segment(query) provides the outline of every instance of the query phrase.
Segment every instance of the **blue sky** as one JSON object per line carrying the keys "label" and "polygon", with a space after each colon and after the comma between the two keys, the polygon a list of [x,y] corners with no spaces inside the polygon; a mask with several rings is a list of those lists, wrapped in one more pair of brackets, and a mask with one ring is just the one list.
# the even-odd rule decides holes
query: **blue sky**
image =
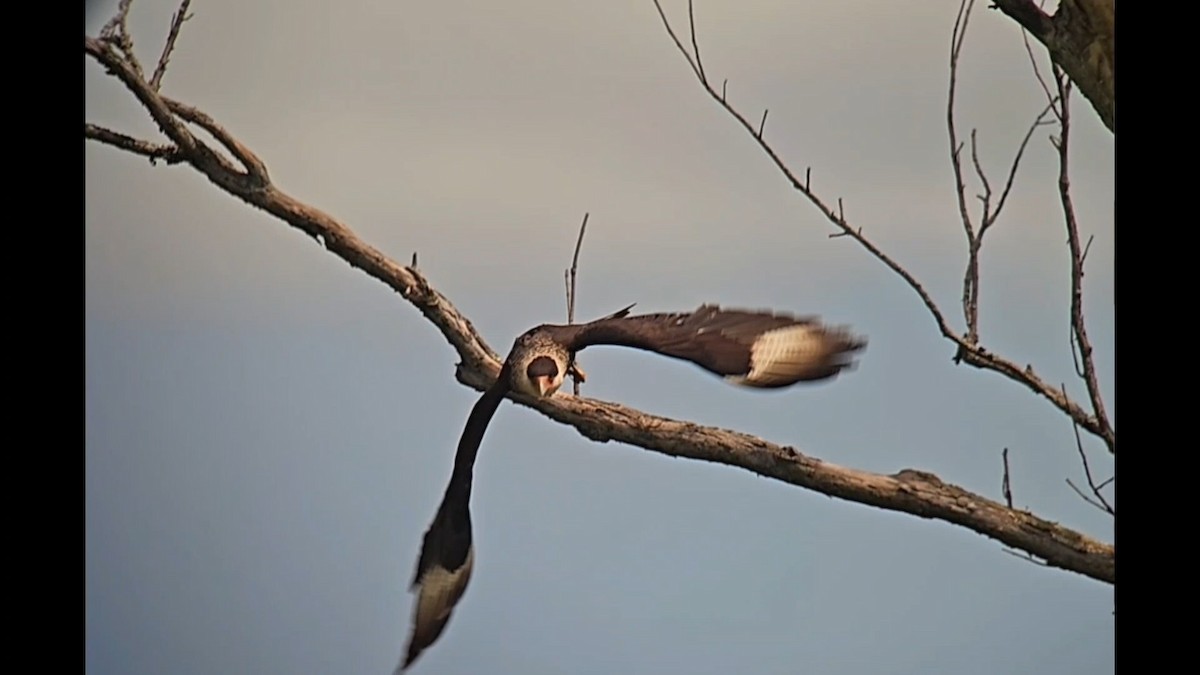
{"label": "blue sky", "polygon": [[[583,211],[592,213],[580,267],[579,317],[595,317],[636,301],[641,311],[680,311],[707,302],[818,314],[870,337],[858,369],[828,384],[764,393],[736,389],[687,364],[614,348],[585,352],[586,394],[674,417],[754,433],[831,462],[884,473],[915,467],[998,500],[1002,449],[1009,448],[1016,505],[1110,542],[1112,521],[1070,492],[1063,479],[1082,479],[1070,424],[1045,403],[997,375],[957,366],[916,296],[851,242],[837,238],[699,88],[647,2],[247,3],[195,2],[163,91],[208,112],[262,156],[282,189],[335,215],[397,261],[418,250],[423,270],[499,351],[531,325],[564,319],[562,277]],[[226,196],[189,168],[160,166],[91,142],[86,151],[87,665],[90,673],[390,673],[409,629],[409,583],[421,539],[448,478],[454,445],[476,394],[453,381],[455,355],[432,326],[399,297],[283,224]],[[728,467],[673,459],[617,444],[597,444],[526,409],[503,403],[483,441],[473,499],[477,561],[472,583],[445,635],[418,661],[413,673],[1085,673],[1113,670],[1112,587],[1005,555],[998,543],[957,527],[832,499]],[[705,66],[752,118],[768,106],[767,139],[830,200],[845,199],[847,216],[918,275],[954,316],[964,260],[944,126],[948,44],[957,4],[711,2],[696,3]],[[985,344],[1081,394],[1070,365],[1066,243],[1055,191],[1055,158],[1042,129],[1032,141],[1010,210],[985,243],[981,330]],[[998,177],[1042,102],[1016,26],[999,14],[976,10],[960,77],[959,131],[978,126],[984,162]],[[1090,250],[1085,298],[1109,411],[1113,414],[1113,138],[1076,96],[1073,187]],[[150,118],[90,61],[86,66],[87,120],[152,137]],[[173,5],[136,1],[130,25],[144,63],[157,54]],[[1092,443],[1093,468],[1107,477],[1112,462]],[[88,11],[91,34],[111,13],[103,5]],[[684,21],[686,4],[667,4]]]}

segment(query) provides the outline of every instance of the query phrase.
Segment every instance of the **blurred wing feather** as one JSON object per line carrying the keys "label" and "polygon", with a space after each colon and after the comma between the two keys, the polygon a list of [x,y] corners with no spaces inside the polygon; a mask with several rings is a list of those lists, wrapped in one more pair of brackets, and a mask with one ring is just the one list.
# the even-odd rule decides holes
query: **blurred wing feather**
{"label": "blurred wing feather", "polygon": [[607,318],[576,326],[547,327],[558,331],[554,336],[574,352],[594,345],[617,345],[641,349],[692,362],[737,384],[754,387],[783,387],[801,381],[824,380],[851,366],[854,353],[865,347],[866,341],[844,329],[825,326],[814,317],[799,317],[766,311],[724,310],[712,305],[705,305],[690,313],[653,314]]}

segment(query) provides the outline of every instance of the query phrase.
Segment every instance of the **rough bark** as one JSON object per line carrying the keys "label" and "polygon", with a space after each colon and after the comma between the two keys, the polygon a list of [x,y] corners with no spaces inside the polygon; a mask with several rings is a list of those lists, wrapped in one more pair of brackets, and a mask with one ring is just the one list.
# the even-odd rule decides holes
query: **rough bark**
{"label": "rough bark", "polygon": [[1107,128],[1115,133],[1114,56],[1115,0],[1061,0],[1059,6],[1052,16],[1039,8],[1033,0],[994,0],[994,6],[1018,23],[1046,47],[1052,60],[1062,68],[1092,105]]}

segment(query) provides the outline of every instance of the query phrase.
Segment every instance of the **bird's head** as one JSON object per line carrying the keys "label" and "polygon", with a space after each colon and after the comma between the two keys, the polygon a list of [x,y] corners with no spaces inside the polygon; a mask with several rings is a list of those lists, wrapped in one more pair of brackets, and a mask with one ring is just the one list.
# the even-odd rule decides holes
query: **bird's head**
{"label": "bird's head", "polygon": [[525,369],[525,378],[529,386],[529,393],[544,397],[548,397],[554,394],[563,383],[565,372],[565,364],[562,368],[550,355],[539,355],[531,359]]}
{"label": "bird's head", "polygon": [[566,347],[553,339],[541,326],[527,332],[516,340],[507,361],[511,372],[510,381],[512,389],[530,396],[541,397],[550,397],[560,388],[567,373],[567,367],[571,356]]}

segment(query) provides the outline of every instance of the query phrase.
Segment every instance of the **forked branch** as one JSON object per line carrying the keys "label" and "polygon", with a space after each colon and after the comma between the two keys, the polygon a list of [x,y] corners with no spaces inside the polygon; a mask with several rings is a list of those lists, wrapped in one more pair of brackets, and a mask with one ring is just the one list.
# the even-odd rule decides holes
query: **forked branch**
{"label": "forked branch", "polygon": [[[1021,366],[1009,359],[993,353],[973,340],[969,331],[961,334],[952,327],[941,308],[915,276],[866,237],[861,228],[854,226],[811,189],[810,170],[806,170],[805,180],[801,181],[745,116],[729,102],[723,92],[718,92],[701,72],[694,57],[679,38],[658,0],[653,1],[666,31],[678,50],[692,69],[702,87],[714,101],[744,129],[795,190],[802,194],[838,231],[833,235],[852,239],[900,277],[920,297],[942,336],[956,346],[955,361],[997,373],[1024,386],[1045,399],[1085,430],[1102,438],[1110,448],[1115,447],[1115,430],[1037,374],[1032,365]],[[1042,118],[1038,117],[1033,126],[1037,126]],[[954,145],[956,154],[962,147]]]}

